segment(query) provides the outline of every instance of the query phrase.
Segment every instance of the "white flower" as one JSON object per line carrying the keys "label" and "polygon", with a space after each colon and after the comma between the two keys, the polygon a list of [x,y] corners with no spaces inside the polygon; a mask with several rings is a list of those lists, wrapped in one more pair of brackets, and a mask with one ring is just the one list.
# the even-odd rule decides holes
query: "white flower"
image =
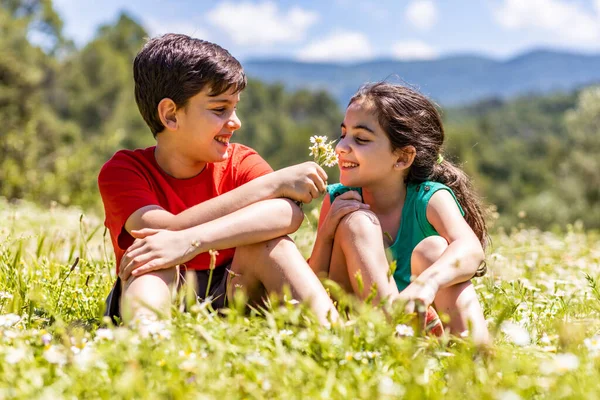
{"label": "white flower", "polygon": [[93,363],[97,359],[97,355],[95,351],[92,347],[88,345],[82,349],[76,348],[79,350],[76,352],[74,352],[73,362],[79,369],[84,370],[88,369]]}
{"label": "white flower", "polygon": [[516,324],[506,321],[502,323],[501,328],[502,332],[507,336],[512,343],[518,346],[524,346],[529,345],[531,341],[529,333],[522,327]]}
{"label": "white flower", "polygon": [[45,350],[43,356],[49,363],[53,364],[62,365],[66,364],[67,358],[66,354],[62,351],[56,346],[51,346]]}
{"label": "white flower", "polygon": [[0,327],[11,327],[18,323],[21,319],[22,318],[18,315],[11,313],[3,315],[0,315]]}
{"label": "white flower", "polygon": [[505,391],[501,391],[498,396],[498,400],[521,400],[521,398],[518,394],[513,391],[509,390],[503,390]]}
{"label": "white flower", "polygon": [[18,348],[9,348],[5,356],[5,361],[9,364],[15,364],[19,363],[22,359],[26,357],[27,353],[25,348],[20,347]]}
{"label": "white flower", "polygon": [[44,345],[48,345],[51,343],[52,339],[52,335],[48,333],[44,333],[41,337],[41,340]]}
{"label": "white flower", "polygon": [[112,341],[114,338],[114,334],[112,330],[104,328],[101,328],[96,331],[95,341]]}
{"label": "white flower", "polygon": [[596,335],[591,338],[587,338],[583,341],[586,347],[590,354],[595,356],[600,354],[600,336]]}
{"label": "white flower", "polygon": [[328,143],[328,138],[325,136],[312,136],[310,139],[311,143],[314,143],[309,148],[309,155],[313,157],[314,161],[320,165],[331,167],[335,165],[338,161],[337,156],[334,149],[335,145],[335,141],[329,141]]}
{"label": "white flower", "polygon": [[396,396],[401,397],[404,395],[405,391],[404,387],[394,382],[391,378],[387,376],[383,376],[380,381],[378,386],[378,390],[380,394],[387,396]]}
{"label": "white flower", "polygon": [[580,363],[579,358],[575,355],[571,353],[562,353],[560,354],[556,354],[551,362],[547,363],[542,363],[540,367],[541,371],[546,374],[556,373],[560,374],[577,369]]}
{"label": "white flower", "polygon": [[13,297],[14,296],[10,293],[5,291],[0,291],[0,299],[12,299]]}
{"label": "white flower", "polygon": [[289,336],[293,335],[293,331],[291,330],[284,329],[284,330],[279,331],[279,335],[283,337],[288,336]]}
{"label": "white flower", "polygon": [[395,330],[397,335],[401,337],[410,337],[414,336],[414,331],[412,327],[402,324],[400,324],[396,326]]}
{"label": "white flower", "polygon": [[551,344],[551,339],[546,335],[548,334],[544,333],[543,334],[539,341],[541,344],[546,345],[546,346]]}

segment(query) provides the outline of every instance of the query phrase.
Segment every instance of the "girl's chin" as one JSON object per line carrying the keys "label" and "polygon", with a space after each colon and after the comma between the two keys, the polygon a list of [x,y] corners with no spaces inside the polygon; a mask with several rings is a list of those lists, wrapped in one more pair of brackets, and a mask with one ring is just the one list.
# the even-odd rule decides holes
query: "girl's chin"
{"label": "girl's chin", "polygon": [[340,182],[342,185],[350,187],[350,186],[354,186],[356,187],[360,186],[356,180],[349,179],[349,177],[345,176],[343,175],[345,174],[341,174],[340,177]]}

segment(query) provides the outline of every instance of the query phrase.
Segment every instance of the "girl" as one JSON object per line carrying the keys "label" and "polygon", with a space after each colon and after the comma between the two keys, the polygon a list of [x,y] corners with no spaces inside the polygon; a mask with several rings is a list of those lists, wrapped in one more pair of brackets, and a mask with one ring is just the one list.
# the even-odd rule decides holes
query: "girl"
{"label": "girl", "polygon": [[[350,100],[341,129],[341,137],[336,147],[341,184],[330,185],[321,210],[316,241],[309,263],[317,274],[327,276],[349,291],[364,299],[369,295],[372,285],[376,285],[378,300],[405,301],[407,313],[422,312],[432,305],[449,316],[448,330],[456,334],[465,334],[468,329],[477,343],[488,342],[488,332],[481,308],[470,280],[474,275],[481,276],[486,271],[478,268],[483,260],[486,228],[481,207],[465,173],[441,156],[444,133],[440,116],[435,106],[422,95],[408,88],[387,83],[365,85]],[[396,262],[395,271],[391,277],[386,250]],[[363,281],[363,290],[359,292],[358,273]]]}

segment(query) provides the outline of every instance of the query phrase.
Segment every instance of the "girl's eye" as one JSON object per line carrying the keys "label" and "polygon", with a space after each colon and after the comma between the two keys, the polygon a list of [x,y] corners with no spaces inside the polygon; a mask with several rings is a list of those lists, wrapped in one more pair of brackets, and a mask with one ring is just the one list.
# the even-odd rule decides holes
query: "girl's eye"
{"label": "girl's eye", "polygon": [[359,143],[366,143],[370,141],[357,137],[356,139],[355,137],[356,142]]}

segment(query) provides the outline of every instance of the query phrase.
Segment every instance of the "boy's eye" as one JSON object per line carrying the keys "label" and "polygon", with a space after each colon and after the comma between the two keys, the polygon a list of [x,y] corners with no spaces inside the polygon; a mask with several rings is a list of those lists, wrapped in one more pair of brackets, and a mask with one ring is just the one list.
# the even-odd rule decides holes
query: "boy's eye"
{"label": "boy's eye", "polygon": [[217,108],[215,109],[212,110],[218,113],[222,113],[227,109],[223,108]]}

